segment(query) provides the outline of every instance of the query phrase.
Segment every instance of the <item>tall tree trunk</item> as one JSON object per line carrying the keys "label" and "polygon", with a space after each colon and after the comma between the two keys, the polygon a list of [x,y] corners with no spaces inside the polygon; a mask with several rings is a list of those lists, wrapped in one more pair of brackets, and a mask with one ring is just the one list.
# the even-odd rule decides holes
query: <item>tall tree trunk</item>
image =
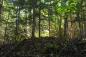
{"label": "tall tree trunk", "polygon": [[67,38],[67,30],[68,26],[67,15],[64,19],[64,37]]}
{"label": "tall tree trunk", "polygon": [[32,24],[32,40],[34,48],[35,46],[35,42],[34,44],[35,40],[34,42],[35,38],[35,32],[36,20],[36,15],[35,17],[36,13],[36,0],[32,0],[32,2],[33,14],[32,19],[33,17]]}
{"label": "tall tree trunk", "polygon": [[[85,20],[84,23],[84,36],[86,39],[86,10],[83,9],[83,19]],[[85,3],[84,7],[82,7],[86,9],[86,0],[82,2]]]}
{"label": "tall tree trunk", "polygon": [[60,16],[59,23],[59,36],[61,39],[61,32],[62,34],[61,30],[62,18],[62,16]]}
{"label": "tall tree trunk", "polygon": [[8,13],[8,19],[6,21],[6,25],[5,29],[4,38],[5,42],[8,42],[8,38],[7,29],[8,25],[9,15]]}
{"label": "tall tree trunk", "polygon": [[79,29],[80,35],[79,39],[83,38],[82,37],[82,31],[81,20],[80,15],[81,9],[79,8],[82,8],[82,2],[84,1],[81,0],[80,3],[77,4],[77,13],[76,13],[79,26],[80,30]]}
{"label": "tall tree trunk", "polygon": [[82,4],[78,3],[77,5],[77,9],[76,13],[77,17],[76,18],[78,22],[79,26],[79,32],[80,36],[79,34],[79,39],[83,38],[82,37],[81,32],[81,23],[80,19],[81,21],[80,16],[80,5]]}
{"label": "tall tree trunk", "polygon": [[80,30],[79,28],[79,35],[80,33],[79,38],[83,38],[81,36],[81,26],[80,19],[79,12],[77,12],[77,18]]}
{"label": "tall tree trunk", "polygon": [[55,37],[57,37],[57,21],[58,23],[57,18],[55,18],[55,34],[56,32]]}
{"label": "tall tree trunk", "polygon": [[51,21],[51,10],[52,12],[51,7],[50,5],[48,8],[48,16],[49,28],[49,38],[50,36],[50,30],[51,28],[50,29],[51,24],[50,19]]}
{"label": "tall tree trunk", "polygon": [[25,12],[26,16],[25,17],[25,23],[26,21],[24,31],[25,35],[25,39],[29,38],[27,36],[28,32],[28,28],[27,28],[29,23],[28,16],[28,12]]}
{"label": "tall tree trunk", "polygon": [[3,0],[0,0],[0,21],[2,19],[1,16],[2,14],[2,10]]}
{"label": "tall tree trunk", "polygon": [[15,40],[16,42],[18,37],[19,39],[19,18],[20,12],[20,8],[21,7],[17,6],[17,10],[16,13],[17,13],[16,17],[17,15],[16,20],[16,36]]}
{"label": "tall tree trunk", "polygon": [[41,13],[41,6],[40,5],[42,4],[39,4],[39,39],[41,35],[41,33],[40,35],[41,29],[40,29],[41,17],[40,19]]}

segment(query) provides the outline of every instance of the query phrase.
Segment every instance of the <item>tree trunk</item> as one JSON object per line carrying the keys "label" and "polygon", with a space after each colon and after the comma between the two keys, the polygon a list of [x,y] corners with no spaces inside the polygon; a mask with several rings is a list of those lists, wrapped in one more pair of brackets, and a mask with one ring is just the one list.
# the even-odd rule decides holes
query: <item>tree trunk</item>
{"label": "tree trunk", "polygon": [[81,7],[82,3],[82,0],[81,2],[77,4],[77,11],[76,16],[77,14],[77,20],[79,25],[80,31],[79,29],[80,35],[79,39],[83,38],[82,37],[82,28],[81,23],[80,19],[81,21],[80,14],[81,9],[79,9],[83,7]]}
{"label": "tree trunk", "polygon": [[35,17],[36,13],[36,0],[32,0],[32,2],[33,14],[32,19],[33,17],[32,24],[32,40],[34,48],[35,46],[35,42],[34,44],[35,40],[35,33],[36,21],[36,15]]}
{"label": "tree trunk", "polygon": [[50,19],[51,21],[51,10],[52,12],[51,7],[50,5],[48,8],[48,16],[49,28],[49,38],[50,36],[50,30],[51,28],[50,29],[51,24]]}
{"label": "tree trunk", "polygon": [[60,16],[59,23],[59,36],[61,39],[61,32],[62,34],[61,30],[62,18],[62,16]]}
{"label": "tree trunk", "polygon": [[9,17],[9,13],[8,15],[8,19],[6,20],[6,24],[4,36],[4,40],[7,41],[8,41],[7,31],[8,23]]}
{"label": "tree trunk", "polygon": [[41,32],[40,28],[41,18],[40,19],[41,13],[41,6],[39,5],[39,39],[41,34],[40,33]]}
{"label": "tree trunk", "polygon": [[18,37],[19,39],[19,18],[20,12],[20,8],[21,7],[17,6],[17,10],[16,13],[17,13],[16,17],[17,15],[16,20],[16,36],[15,40],[16,42]]}
{"label": "tree trunk", "polygon": [[67,38],[67,30],[68,26],[67,17],[65,17],[64,22],[64,37]]}
{"label": "tree trunk", "polygon": [[1,19],[2,10],[3,0],[0,0],[0,21],[2,18]]}

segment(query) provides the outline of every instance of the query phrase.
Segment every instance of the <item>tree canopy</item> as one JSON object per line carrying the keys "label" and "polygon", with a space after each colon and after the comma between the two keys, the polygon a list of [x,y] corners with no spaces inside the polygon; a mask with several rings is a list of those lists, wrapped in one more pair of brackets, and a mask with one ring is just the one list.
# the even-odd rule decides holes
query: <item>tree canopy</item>
{"label": "tree canopy", "polygon": [[[85,29],[85,22],[79,22],[79,20],[85,20],[85,15],[84,11],[85,13],[86,4],[84,0],[1,0],[0,3],[0,21],[1,19],[0,23],[1,27],[0,29],[1,33],[0,34],[0,38],[1,38],[7,41],[15,40],[16,42],[16,40],[27,39],[33,37],[31,38],[38,37],[36,38],[45,37],[62,37],[66,36],[66,38],[78,37],[79,33],[80,35],[80,30],[82,33]],[[74,31],[78,31],[77,33]],[[82,29],[80,28],[83,27]],[[73,23],[74,22],[76,23]]]}

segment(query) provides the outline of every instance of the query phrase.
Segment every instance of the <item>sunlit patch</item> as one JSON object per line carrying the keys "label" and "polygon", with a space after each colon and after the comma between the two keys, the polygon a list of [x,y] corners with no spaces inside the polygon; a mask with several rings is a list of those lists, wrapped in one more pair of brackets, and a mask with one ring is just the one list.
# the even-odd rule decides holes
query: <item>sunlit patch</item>
{"label": "sunlit patch", "polygon": [[48,30],[44,30],[41,35],[41,36],[45,36],[43,37],[48,36],[49,36],[49,31]]}

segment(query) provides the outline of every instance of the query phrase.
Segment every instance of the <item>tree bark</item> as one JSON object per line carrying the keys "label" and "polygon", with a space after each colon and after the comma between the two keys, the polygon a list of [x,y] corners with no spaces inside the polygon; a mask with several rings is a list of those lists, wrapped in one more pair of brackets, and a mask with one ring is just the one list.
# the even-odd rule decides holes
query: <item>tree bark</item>
{"label": "tree bark", "polygon": [[18,37],[19,39],[19,19],[20,11],[20,7],[18,5],[17,8],[16,15],[17,13],[16,18],[16,34],[15,43],[17,40]]}
{"label": "tree bark", "polygon": [[33,14],[32,19],[33,17],[32,22],[32,39],[33,45],[35,48],[35,42],[34,44],[35,40],[35,34],[36,22],[36,0],[32,0],[32,4]]}
{"label": "tree bark", "polygon": [[1,18],[2,12],[2,10],[3,0],[0,0],[0,19],[3,19]]}
{"label": "tree bark", "polygon": [[67,29],[68,27],[67,16],[64,18],[64,36],[66,39],[67,35]]}
{"label": "tree bark", "polygon": [[52,12],[51,7],[50,5],[48,8],[48,16],[49,28],[49,38],[50,36],[50,30],[51,28],[50,29],[51,24],[50,19],[51,21],[51,10]]}
{"label": "tree bark", "polygon": [[62,16],[60,16],[59,23],[59,36],[61,39],[61,32],[62,34],[61,30],[62,18]]}
{"label": "tree bark", "polygon": [[41,17],[41,5],[40,7],[41,3],[39,6],[39,39],[41,37],[41,33],[40,35],[41,31],[40,26],[41,20],[40,15]]}

